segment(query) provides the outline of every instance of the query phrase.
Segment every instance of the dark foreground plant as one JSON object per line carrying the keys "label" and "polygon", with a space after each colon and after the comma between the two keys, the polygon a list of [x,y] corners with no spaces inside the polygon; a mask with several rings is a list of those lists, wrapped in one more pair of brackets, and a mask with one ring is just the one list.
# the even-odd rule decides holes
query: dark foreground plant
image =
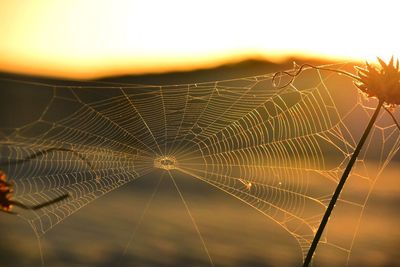
{"label": "dark foreground plant", "polygon": [[291,83],[296,76],[300,74],[305,67],[336,72],[353,78],[355,84],[367,97],[376,98],[379,100],[378,104],[368,124],[349,161],[337,186],[320,224],[304,261],[303,267],[307,267],[310,263],[312,259],[317,246],[330,216],[338,198],[364,144],[377,118],[382,107],[390,114],[396,125],[400,131],[400,126],[389,109],[394,107],[400,104],[400,81],[399,60],[397,60],[395,66],[393,56],[388,64],[378,58],[381,67],[377,68],[367,63],[365,68],[355,67],[358,71],[357,76],[344,71],[321,67],[317,67],[307,64],[302,65],[295,73],[285,72],[276,73],[273,79],[274,82],[279,75],[287,75],[293,78],[283,86],[286,86]]}

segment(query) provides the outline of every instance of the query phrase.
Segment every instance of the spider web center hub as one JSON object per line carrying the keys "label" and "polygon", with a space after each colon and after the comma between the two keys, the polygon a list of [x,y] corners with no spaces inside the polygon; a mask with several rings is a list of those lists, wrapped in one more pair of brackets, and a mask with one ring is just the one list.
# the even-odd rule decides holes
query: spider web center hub
{"label": "spider web center hub", "polygon": [[173,156],[161,156],[154,159],[154,167],[157,168],[168,170],[176,169],[176,158]]}

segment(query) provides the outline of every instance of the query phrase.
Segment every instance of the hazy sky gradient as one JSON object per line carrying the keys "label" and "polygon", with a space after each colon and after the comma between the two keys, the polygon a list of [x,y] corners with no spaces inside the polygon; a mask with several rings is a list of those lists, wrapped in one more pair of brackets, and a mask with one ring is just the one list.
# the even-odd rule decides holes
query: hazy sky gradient
{"label": "hazy sky gradient", "polygon": [[400,50],[397,29],[399,23],[397,2],[384,0],[376,1],[319,1],[315,0],[303,1],[282,0],[278,1],[248,0],[244,1],[212,0],[195,1],[173,0],[166,1],[146,0],[129,1],[125,0],[57,0],[22,0],[16,1],[0,0],[0,70],[74,77],[80,78],[123,73],[138,73],[204,67],[249,57],[263,57],[274,60],[293,55],[313,55],[346,58],[370,59],[376,56],[387,58],[392,54],[399,55]]}

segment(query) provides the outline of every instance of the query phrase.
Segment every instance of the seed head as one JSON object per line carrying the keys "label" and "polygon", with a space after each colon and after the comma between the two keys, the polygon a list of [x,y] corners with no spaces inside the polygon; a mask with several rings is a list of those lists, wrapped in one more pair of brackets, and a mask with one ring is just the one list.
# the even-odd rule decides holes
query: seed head
{"label": "seed head", "polygon": [[388,64],[378,57],[378,60],[381,65],[377,68],[367,63],[365,68],[355,67],[358,71],[355,85],[363,92],[369,97],[373,97],[377,98],[384,103],[389,106],[395,106],[400,104],[400,81],[399,60],[394,64],[393,56]]}

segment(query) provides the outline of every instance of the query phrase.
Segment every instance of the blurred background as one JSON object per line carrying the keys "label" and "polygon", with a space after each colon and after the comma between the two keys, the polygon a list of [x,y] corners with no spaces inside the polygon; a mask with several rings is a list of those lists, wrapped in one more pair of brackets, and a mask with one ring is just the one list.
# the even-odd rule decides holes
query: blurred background
{"label": "blurred background", "polygon": [[[10,1],[0,0],[0,117],[2,130],[30,123],[36,111],[42,109],[49,102],[45,92],[37,93],[35,87],[9,81],[13,80],[77,86],[105,82],[161,85],[203,82],[253,76],[293,68],[293,62],[316,64],[373,61],[377,55],[385,59],[400,55],[398,47],[399,38],[396,34],[397,14],[392,1],[367,2],[331,1],[327,2],[315,1],[204,1],[197,3],[185,1],[105,1],[61,1],[39,0]],[[0,231],[3,240],[0,245],[0,266],[43,266],[85,266],[209,266],[209,261],[191,221],[170,179],[163,178],[153,199],[149,202],[161,175],[161,171],[143,177],[116,190],[94,201],[39,238],[24,219],[4,213],[0,213]],[[196,179],[176,173],[176,178],[206,243],[215,266],[301,266],[302,255],[296,240],[278,225],[254,209]],[[367,204],[349,262],[349,266],[400,266],[400,233],[399,228],[400,212],[399,154],[394,159],[377,181]],[[346,256],[325,252],[322,243],[313,266],[342,266]],[[343,217],[350,216],[349,221],[339,221],[329,230],[332,237],[352,236],[354,229],[345,227],[355,219],[348,210]]]}
{"label": "blurred background", "polygon": [[67,77],[77,79],[126,74],[188,70],[213,67],[250,58],[263,59],[279,63],[291,57],[320,57],[334,59],[371,60],[378,56],[387,59],[392,55],[398,56],[397,11],[393,6],[394,1],[362,2],[340,0],[325,2],[314,0],[303,1],[285,0],[272,2],[259,0],[239,1],[213,1],[209,0],[196,3],[179,0],[164,1],[152,0],[121,0],[115,1],[105,0],[69,1],[33,0],[14,1],[0,0],[0,25],[0,70],[49,76]]}

